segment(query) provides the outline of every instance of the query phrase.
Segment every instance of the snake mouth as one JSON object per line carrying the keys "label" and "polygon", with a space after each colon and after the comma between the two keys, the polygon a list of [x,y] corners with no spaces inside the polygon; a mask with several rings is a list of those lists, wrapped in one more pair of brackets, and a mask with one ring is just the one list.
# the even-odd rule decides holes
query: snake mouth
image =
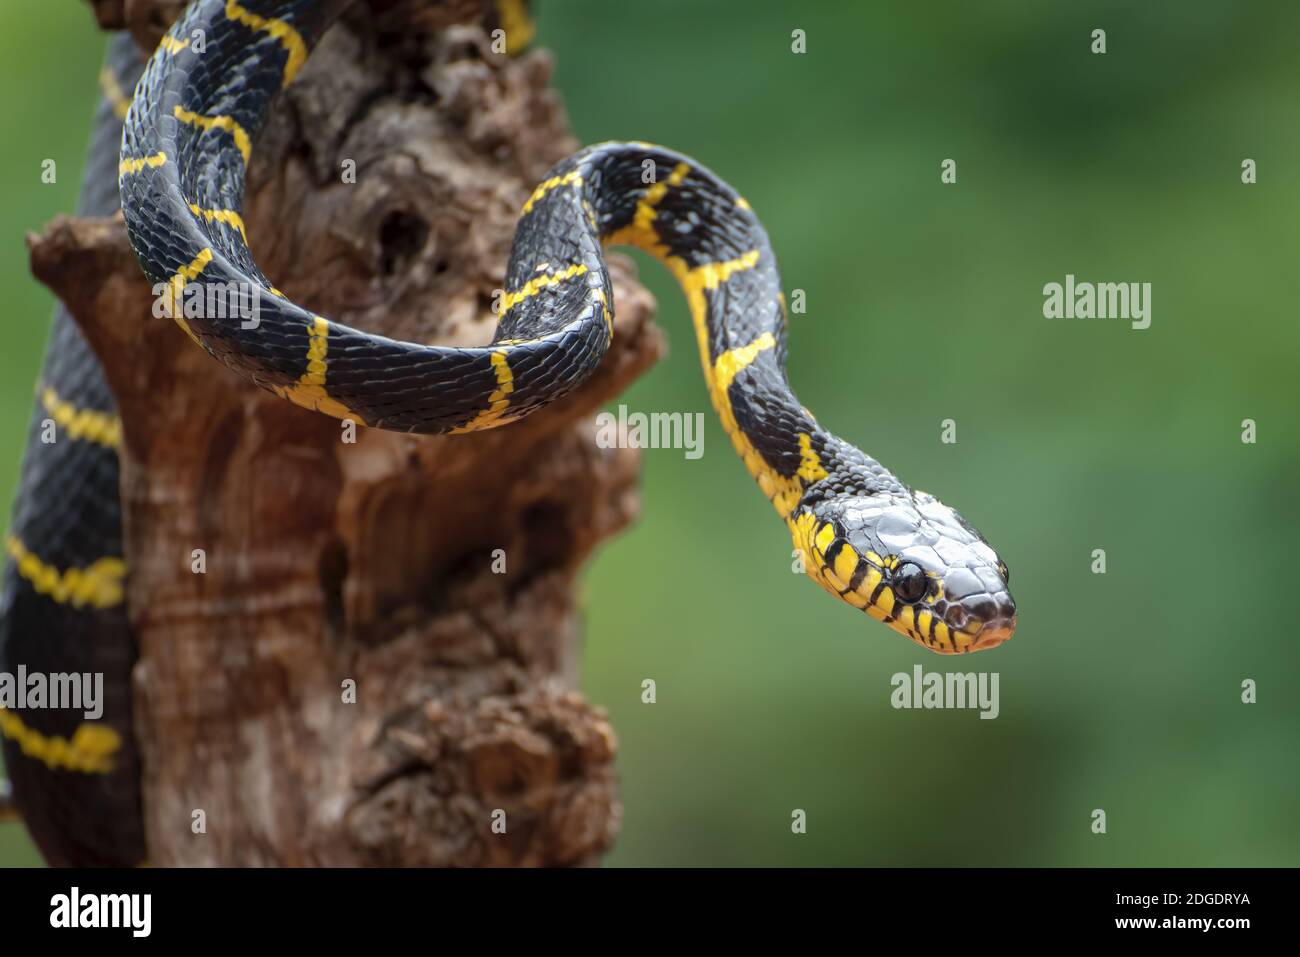
{"label": "snake mouth", "polygon": [[983,623],[974,634],[974,639],[971,644],[967,646],[966,651],[977,651],[992,648],[1011,638],[1016,628],[1017,620],[1015,615],[1003,618],[999,618]]}

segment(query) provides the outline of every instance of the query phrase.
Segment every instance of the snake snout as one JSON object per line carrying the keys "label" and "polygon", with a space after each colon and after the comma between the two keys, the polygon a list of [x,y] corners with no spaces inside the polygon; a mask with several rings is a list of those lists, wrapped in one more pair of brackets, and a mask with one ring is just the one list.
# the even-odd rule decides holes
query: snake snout
{"label": "snake snout", "polygon": [[970,649],[981,650],[993,647],[1012,637],[1016,626],[1016,604],[1011,595],[1004,590],[993,594],[985,594],[962,606],[968,610],[968,622],[966,630],[976,637]]}
{"label": "snake snout", "polygon": [[1007,589],[1005,581],[997,569],[977,567],[954,569],[947,577],[945,583],[950,603],[945,616],[951,626],[973,637],[969,650],[981,650],[993,647],[1010,638],[1015,630],[1017,610],[1015,601]]}

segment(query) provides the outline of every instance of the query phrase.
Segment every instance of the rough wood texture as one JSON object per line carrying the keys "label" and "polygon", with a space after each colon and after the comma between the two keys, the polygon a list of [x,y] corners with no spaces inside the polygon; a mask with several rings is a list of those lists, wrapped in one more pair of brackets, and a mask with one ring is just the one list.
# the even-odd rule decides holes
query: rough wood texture
{"label": "rough wood texture", "polygon": [[[124,421],[123,481],[130,612],[142,654],[135,675],[150,858],[155,865],[437,865],[593,863],[610,846],[620,818],[613,769],[614,735],[603,714],[573,690],[578,641],[574,576],[595,545],[624,526],[636,511],[637,453],[597,448],[591,414],[657,359],[662,349],[649,294],[636,283],[628,261],[612,257],[618,307],[614,348],[590,383],[564,400],[516,425],[468,437],[412,437],[359,428],[348,445],[340,423],[251,388],[198,350],[170,320],[151,317],[152,295],[129,248],[120,216],[110,221],[59,219],[30,242],[33,272],[68,304],[106,366]],[[539,50],[512,61],[492,53],[479,26],[450,27],[413,2],[376,17],[351,15],[329,33],[280,102],[253,153],[245,218],[258,262],[289,296],[331,318],[394,336],[450,344],[486,344],[518,208],[547,167],[576,146],[548,83],[551,61]],[[117,17],[136,9],[134,24],[149,22],[140,0],[117,0]],[[356,160],[356,185],[339,181],[344,159]],[[192,810],[206,812],[207,834],[191,833]],[[206,552],[206,575],[191,572],[193,549]],[[506,574],[493,574],[493,549],[505,550]],[[346,679],[356,680],[356,704],[341,700]],[[506,833],[492,831],[495,809],[505,811]]]}

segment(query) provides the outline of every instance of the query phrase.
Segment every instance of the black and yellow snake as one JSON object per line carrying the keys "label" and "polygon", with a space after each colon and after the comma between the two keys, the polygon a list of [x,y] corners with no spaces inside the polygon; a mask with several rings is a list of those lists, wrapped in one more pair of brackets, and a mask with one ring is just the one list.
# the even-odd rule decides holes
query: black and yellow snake
{"label": "black and yellow snake", "polygon": [[[713,173],[685,156],[645,143],[606,143],[579,151],[553,169],[521,208],[493,342],[475,349],[400,342],[329,321],[284,298],[252,261],[240,213],[249,152],[274,98],[292,79],[346,0],[195,0],[168,33],[138,79],[129,41],[115,41],[106,69],[107,117],[97,128],[97,149],[123,118],[116,180],[131,245],[174,319],[196,344],[258,385],[305,407],[375,427],[422,433],[465,432],[498,427],[523,417],[579,386],[598,365],[612,339],[614,295],[601,249],[623,243],[646,249],[670,269],[686,292],[711,400],[735,448],[786,526],[811,578],[832,594],[935,652],[958,653],[990,648],[1012,636],[1016,615],[1005,564],[968,522],[933,496],[908,488],[878,461],[824,429],[796,399],[785,376],[786,307],[769,239],[749,203]],[[144,859],[129,682],[134,650],[125,620],[113,402],[96,361],[66,313],[56,318],[8,549],[0,646],[0,671],[104,671],[107,703],[103,721],[85,723],[75,711],[0,709],[0,728],[18,805],[36,841],[51,863],[132,864]],[[257,305],[257,322],[188,314],[179,303],[194,285],[220,284]],[[80,211],[89,216],[113,212],[112,182],[92,163]],[[43,444],[36,432],[51,416],[74,441]]]}

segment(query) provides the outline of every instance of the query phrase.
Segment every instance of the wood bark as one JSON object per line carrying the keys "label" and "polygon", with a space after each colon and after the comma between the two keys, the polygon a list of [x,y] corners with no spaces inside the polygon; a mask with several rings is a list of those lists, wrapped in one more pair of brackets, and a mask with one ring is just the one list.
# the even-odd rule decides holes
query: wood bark
{"label": "wood bark", "polygon": [[[153,295],[129,247],[120,215],[110,220],[59,219],[29,241],[33,272],[66,302],[103,362],[123,419],[122,480],[130,614],[141,654],[134,676],[150,861],[156,865],[549,865],[594,863],[619,827],[614,734],[604,714],[575,691],[580,634],[574,578],[597,543],[625,527],[637,510],[637,453],[597,447],[593,415],[663,352],[650,298],[625,258],[611,257],[617,305],[613,348],[593,378],[573,395],[515,425],[463,437],[418,437],[360,428],[349,444],[343,424],[255,389],[197,349],[170,320],[152,317]],[[491,52],[478,3],[363,5],[330,30],[279,102],[252,155],[244,217],[257,261],[286,295],[333,320],[410,340],[455,345],[487,344],[518,208],[548,167],[577,146],[549,81],[551,61],[540,49],[512,59]],[[112,0],[96,5],[102,26],[129,29],[147,46],[176,12],[177,3]],[[343,161],[355,161],[356,184],[342,182]],[[204,811],[207,833],[192,833],[195,810]],[[203,549],[207,572],[194,574],[195,549]],[[347,681],[355,681],[356,703],[344,701]]]}

